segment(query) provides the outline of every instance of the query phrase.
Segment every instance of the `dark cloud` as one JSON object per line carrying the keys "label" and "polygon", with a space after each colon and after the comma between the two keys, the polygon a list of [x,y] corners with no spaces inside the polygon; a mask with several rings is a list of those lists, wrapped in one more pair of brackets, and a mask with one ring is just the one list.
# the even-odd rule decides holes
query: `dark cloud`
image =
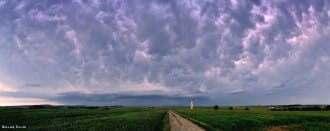
{"label": "dark cloud", "polygon": [[23,86],[26,87],[40,87],[42,85],[38,84],[31,83],[27,83]]}
{"label": "dark cloud", "polygon": [[192,98],[196,99],[195,100],[197,105],[204,105],[208,103],[209,99],[209,98],[202,96],[196,96],[192,97],[171,95],[155,95],[151,94],[147,95],[143,95],[123,94],[84,94],[75,92],[71,92],[69,93],[65,93],[61,94],[57,97],[50,99],[53,100],[58,101],[62,103],[68,104],[77,103],[75,104],[92,105],[124,105],[122,106],[131,105],[136,105],[157,106],[167,106],[180,105],[184,105],[188,106],[189,104],[189,100]]}
{"label": "dark cloud", "polygon": [[242,89],[241,91],[237,91],[231,92],[231,95],[237,95],[245,93]]}

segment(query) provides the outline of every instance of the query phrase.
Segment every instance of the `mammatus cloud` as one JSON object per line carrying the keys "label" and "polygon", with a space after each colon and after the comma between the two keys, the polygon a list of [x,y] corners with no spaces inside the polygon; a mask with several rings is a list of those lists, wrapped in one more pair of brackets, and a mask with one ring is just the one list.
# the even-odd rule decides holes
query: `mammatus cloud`
{"label": "mammatus cloud", "polygon": [[310,0],[294,1],[267,1],[263,0],[239,1],[234,0],[220,1],[104,1],[93,0],[83,1],[79,0],[69,1],[46,1],[36,2],[0,0],[0,85],[0,95],[17,99],[28,98],[67,104],[75,104],[79,103],[92,105],[117,104],[129,105],[142,101],[141,105],[154,105],[156,100],[165,103],[183,104],[192,97],[200,98],[201,104],[285,104],[300,103],[305,104],[328,103],[330,90],[328,78],[330,78],[330,52],[329,35],[330,3],[325,0],[314,1]]}

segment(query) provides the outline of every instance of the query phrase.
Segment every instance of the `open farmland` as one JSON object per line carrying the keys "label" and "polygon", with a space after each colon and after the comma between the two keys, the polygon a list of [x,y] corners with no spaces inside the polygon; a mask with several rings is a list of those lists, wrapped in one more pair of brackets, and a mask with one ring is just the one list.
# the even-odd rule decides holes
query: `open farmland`
{"label": "open farmland", "polygon": [[12,109],[0,108],[0,125],[5,125],[9,126],[11,125],[26,126],[26,129],[31,130],[107,130],[130,131],[135,130],[144,131],[161,130],[163,122],[162,120],[166,115],[166,111],[161,109],[143,108],[115,108],[87,109],[83,108],[71,109]]}
{"label": "open farmland", "polygon": [[[102,107],[84,108],[37,108],[21,109],[0,107],[0,125],[11,125],[26,126],[26,129],[31,130],[99,130],[122,131],[167,131],[171,129],[190,129],[194,126],[188,122],[189,120],[205,130],[221,130],[225,131],[260,130],[287,130],[326,131],[330,130],[330,111],[271,111],[267,108],[261,107],[249,107],[249,111],[244,107],[233,107],[233,111],[226,107],[222,107],[218,110],[215,110],[211,107],[199,107],[192,110],[186,107],[174,107],[162,108],[158,107],[154,108],[130,107],[114,107],[106,108]],[[177,127],[172,127],[176,120],[181,122],[177,122]],[[172,117],[170,120],[168,112],[172,112]],[[181,121],[186,121],[185,124]],[[185,118],[188,120],[182,120]]]}
{"label": "open farmland", "polygon": [[326,131],[330,130],[330,111],[271,111],[265,108],[253,108],[249,110],[237,109],[231,110],[225,109],[215,110],[211,108],[197,108],[193,110],[185,109],[180,109],[174,110],[178,113],[185,117],[195,121],[201,125],[205,128],[209,130],[223,130],[227,131],[236,130],[265,130],[273,128],[285,128],[289,130],[311,130]]}

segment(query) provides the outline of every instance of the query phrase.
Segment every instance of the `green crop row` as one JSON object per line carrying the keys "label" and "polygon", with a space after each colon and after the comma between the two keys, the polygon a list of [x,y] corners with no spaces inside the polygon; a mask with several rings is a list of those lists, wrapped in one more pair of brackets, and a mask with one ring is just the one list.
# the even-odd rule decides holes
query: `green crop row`
{"label": "green crop row", "polygon": [[251,110],[247,111],[243,110],[214,110],[211,108],[198,108],[193,110],[185,109],[177,109],[176,111],[184,116],[201,122],[206,124],[215,130],[223,130],[227,131],[238,130],[242,131],[245,130],[263,130],[268,127],[273,126],[281,126],[283,125],[292,127],[292,129],[317,130],[330,130],[330,112],[324,111],[292,111],[288,112],[282,111],[272,112],[274,111],[258,110]]}
{"label": "green crop row", "polygon": [[138,130],[143,131],[148,131],[161,130],[163,122],[162,121],[166,114],[165,110],[154,109],[148,108],[119,108],[97,109],[85,109],[80,109],[0,109],[0,125],[5,125],[9,126],[14,125],[26,126],[28,130],[97,130],[126,131]]}

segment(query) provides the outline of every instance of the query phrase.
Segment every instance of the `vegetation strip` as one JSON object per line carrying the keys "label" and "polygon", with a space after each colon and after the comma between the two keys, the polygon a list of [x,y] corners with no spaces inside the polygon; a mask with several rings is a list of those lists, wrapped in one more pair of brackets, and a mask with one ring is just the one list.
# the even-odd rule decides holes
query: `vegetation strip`
{"label": "vegetation strip", "polygon": [[170,131],[169,122],[169,112],[167,111],[163,118],[162,123],[162,131]]}

